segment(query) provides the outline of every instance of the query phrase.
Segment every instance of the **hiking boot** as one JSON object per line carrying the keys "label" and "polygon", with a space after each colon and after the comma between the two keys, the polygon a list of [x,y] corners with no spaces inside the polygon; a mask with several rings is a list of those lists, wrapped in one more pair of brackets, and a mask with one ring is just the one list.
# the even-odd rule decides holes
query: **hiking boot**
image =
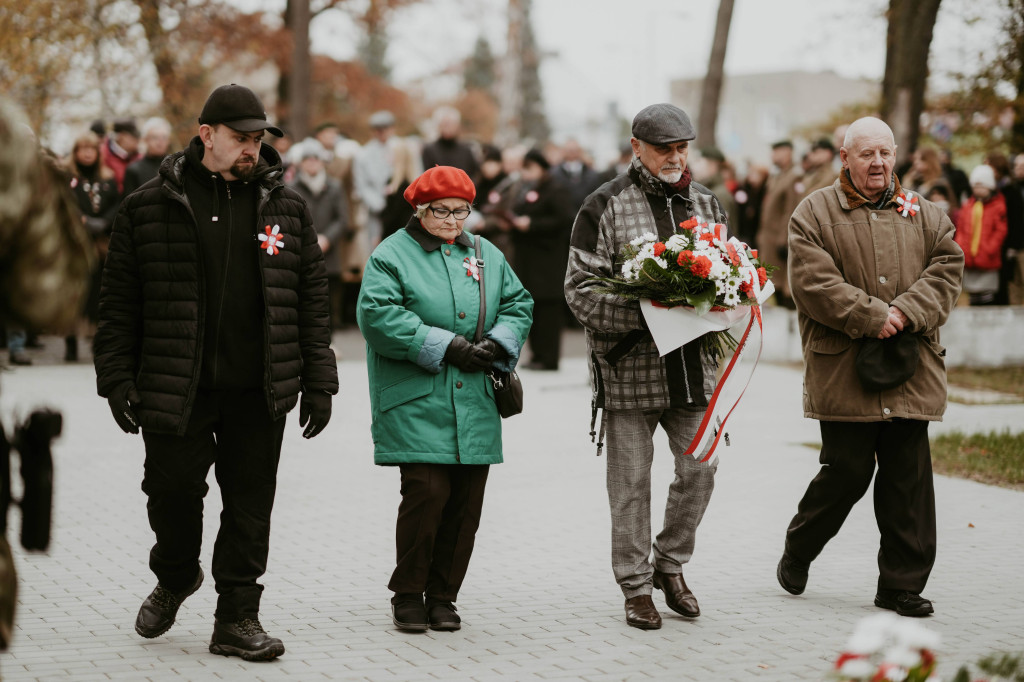
{"label": "hiking boot", "polygon": [[143,603],[139,611],[135,625],[135,631],[144,638],[154,638],[162,635],[170,629],[174,623],[176,615],[183,601],[198,590],[204,579],[204,574],[201,568],[193,585],[180,592],[172,592],[159,584]]}
{"label": "hiking boot", "polygon": [[283,655],[285,651],[282,641],[267,634],[257,618],[246,618],[234,623],[223,623],[216,619],[209,649],[211,653],[226,656],[238,656],[248,661],[267,661]]}

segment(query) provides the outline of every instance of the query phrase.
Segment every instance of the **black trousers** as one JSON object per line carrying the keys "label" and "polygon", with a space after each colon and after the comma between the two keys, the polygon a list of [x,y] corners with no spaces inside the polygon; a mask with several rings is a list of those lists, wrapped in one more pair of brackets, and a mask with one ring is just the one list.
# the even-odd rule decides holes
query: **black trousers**
{"label": "black trousers", "polygon": [[400,468],[402,500],[399,507],[396,531],[397,563],[388,586],[394,593],[425,593],[427,600],[455,601],[467,571],[480,521],[484,494],[489,465],[402,464]]}
{"label": "black trousers", "polygon": [[874,509],[881,538],[878,556],[878,589],[903,590],[921,594],[926,584],[936,556],[936,524],[933,480],[927,421],[901,420],[889,422],[855,423],[821,422],[822,448],[820,457],[821,469],[809,486],[787,531],[786,552],[796,560],[809,563],[815,559],[830,539],[836,535],[854,505],[869,488],[877,459],[878,469],[874,489]]}
{"label": "black trousers", "polygon": [[534,300],[533,321],[528,337],[532,355],[531,361],[538,363],[549,369],[557,369],[559,365],[561,334],[565,322],[564,311],[564,301],[557,299],[550,300]]}
{"label": "black trousers", "polygon": [[276,478],[286,418],[271,420],[263,390],[240,390],[198,391],[185,436],[143,432],[146,449],[145,473],[142,488],[148,497],[147,509],[156,540],[150,554],[150,567],[162,585],[175,592],[192,585],[198,572],[203,528],[203,499],[209,489],[205,478],[213,465],[223,504],[220,527],[214,546],[212,573],[219,597],[215,615],[219,621],[232,622],[258,615],[263,586],[256,582],[266,569],[269,546],[270,520],[276,489]]}

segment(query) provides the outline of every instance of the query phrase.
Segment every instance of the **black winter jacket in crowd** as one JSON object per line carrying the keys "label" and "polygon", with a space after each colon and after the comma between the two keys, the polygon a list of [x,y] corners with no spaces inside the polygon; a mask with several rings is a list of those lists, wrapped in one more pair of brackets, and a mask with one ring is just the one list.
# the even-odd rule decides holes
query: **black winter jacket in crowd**
{"label": "black winter jacket in crowd", "polygon": [[[199,384],[204,343],[216,330],[207,329],[207,274],[203,265],[196,215],[185,191],[186,165],[203,154],[197,137],[189,150],[166,157],[158,176],[125,199],[116,218],[103,277],[100,305],[100,324],[93,345],[99,395],[108,397],[125,382],[135,384],[143,400],[134,408],[143,428],[155,432],[184,434]],[[297,193],[281,184],[280,156],[265,144],[252,181],[256,186],[256,220],[251,233],[253,258],[257,259],[262,302],[263,385],[271,415],[278,419],[295,406],[300,391],[338,392],[336,357],[329,346],[328,293],[324,262],[307,205]],[[281,246],[272,254],[257,237],[276,227]]]}

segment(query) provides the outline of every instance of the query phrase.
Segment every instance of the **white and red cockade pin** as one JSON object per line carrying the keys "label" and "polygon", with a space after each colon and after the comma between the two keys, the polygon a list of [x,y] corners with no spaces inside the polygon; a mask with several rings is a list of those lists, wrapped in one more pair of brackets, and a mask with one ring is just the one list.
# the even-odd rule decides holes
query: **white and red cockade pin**
{"label": "white and red cockade pin", "polygon": [[265,234],[256,234],[261,243],[260,248],[265,249],[269,255],[276,255],[284,245],[283,239],[279,237],[280,230],[280,226],[276,224],[272,227],[269,225],[265,226]]}
{"label": "white and red cockade pin", "polygon": [[467,269],[466,275],[472,277],[477,281],[480,281],[480,274],[478,262],[474,257],[468,257],[464,259],[463,266]]}
{"label": "white and red cockade pin", "polygon": [[921,208],[913,192],[902,190],[896,200],[898,205],[897,211],[904,217],[913,217]]}

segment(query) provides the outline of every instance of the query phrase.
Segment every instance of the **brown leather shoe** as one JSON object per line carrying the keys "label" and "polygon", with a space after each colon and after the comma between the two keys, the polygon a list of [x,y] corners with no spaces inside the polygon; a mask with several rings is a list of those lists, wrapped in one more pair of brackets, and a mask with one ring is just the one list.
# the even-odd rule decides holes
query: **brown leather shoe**
{"label": "brown leather shoe", "polygon": [[695,618],[700,615],[700,609],[697,600],[685,583],[682,573],[674,574],[665,573],[655,570],[653,576],[653,584],[655,588],[664,591],[666,603],[672,610],[686,617]]}
{"label": "brown leather shoe", "polygon": [[650,595],[640,595],[632,598],[626,599],[625,603],[626,619],[628,625],[637,628],[647,630],[659,629],[662,623],[662,619],[656,608]]}

